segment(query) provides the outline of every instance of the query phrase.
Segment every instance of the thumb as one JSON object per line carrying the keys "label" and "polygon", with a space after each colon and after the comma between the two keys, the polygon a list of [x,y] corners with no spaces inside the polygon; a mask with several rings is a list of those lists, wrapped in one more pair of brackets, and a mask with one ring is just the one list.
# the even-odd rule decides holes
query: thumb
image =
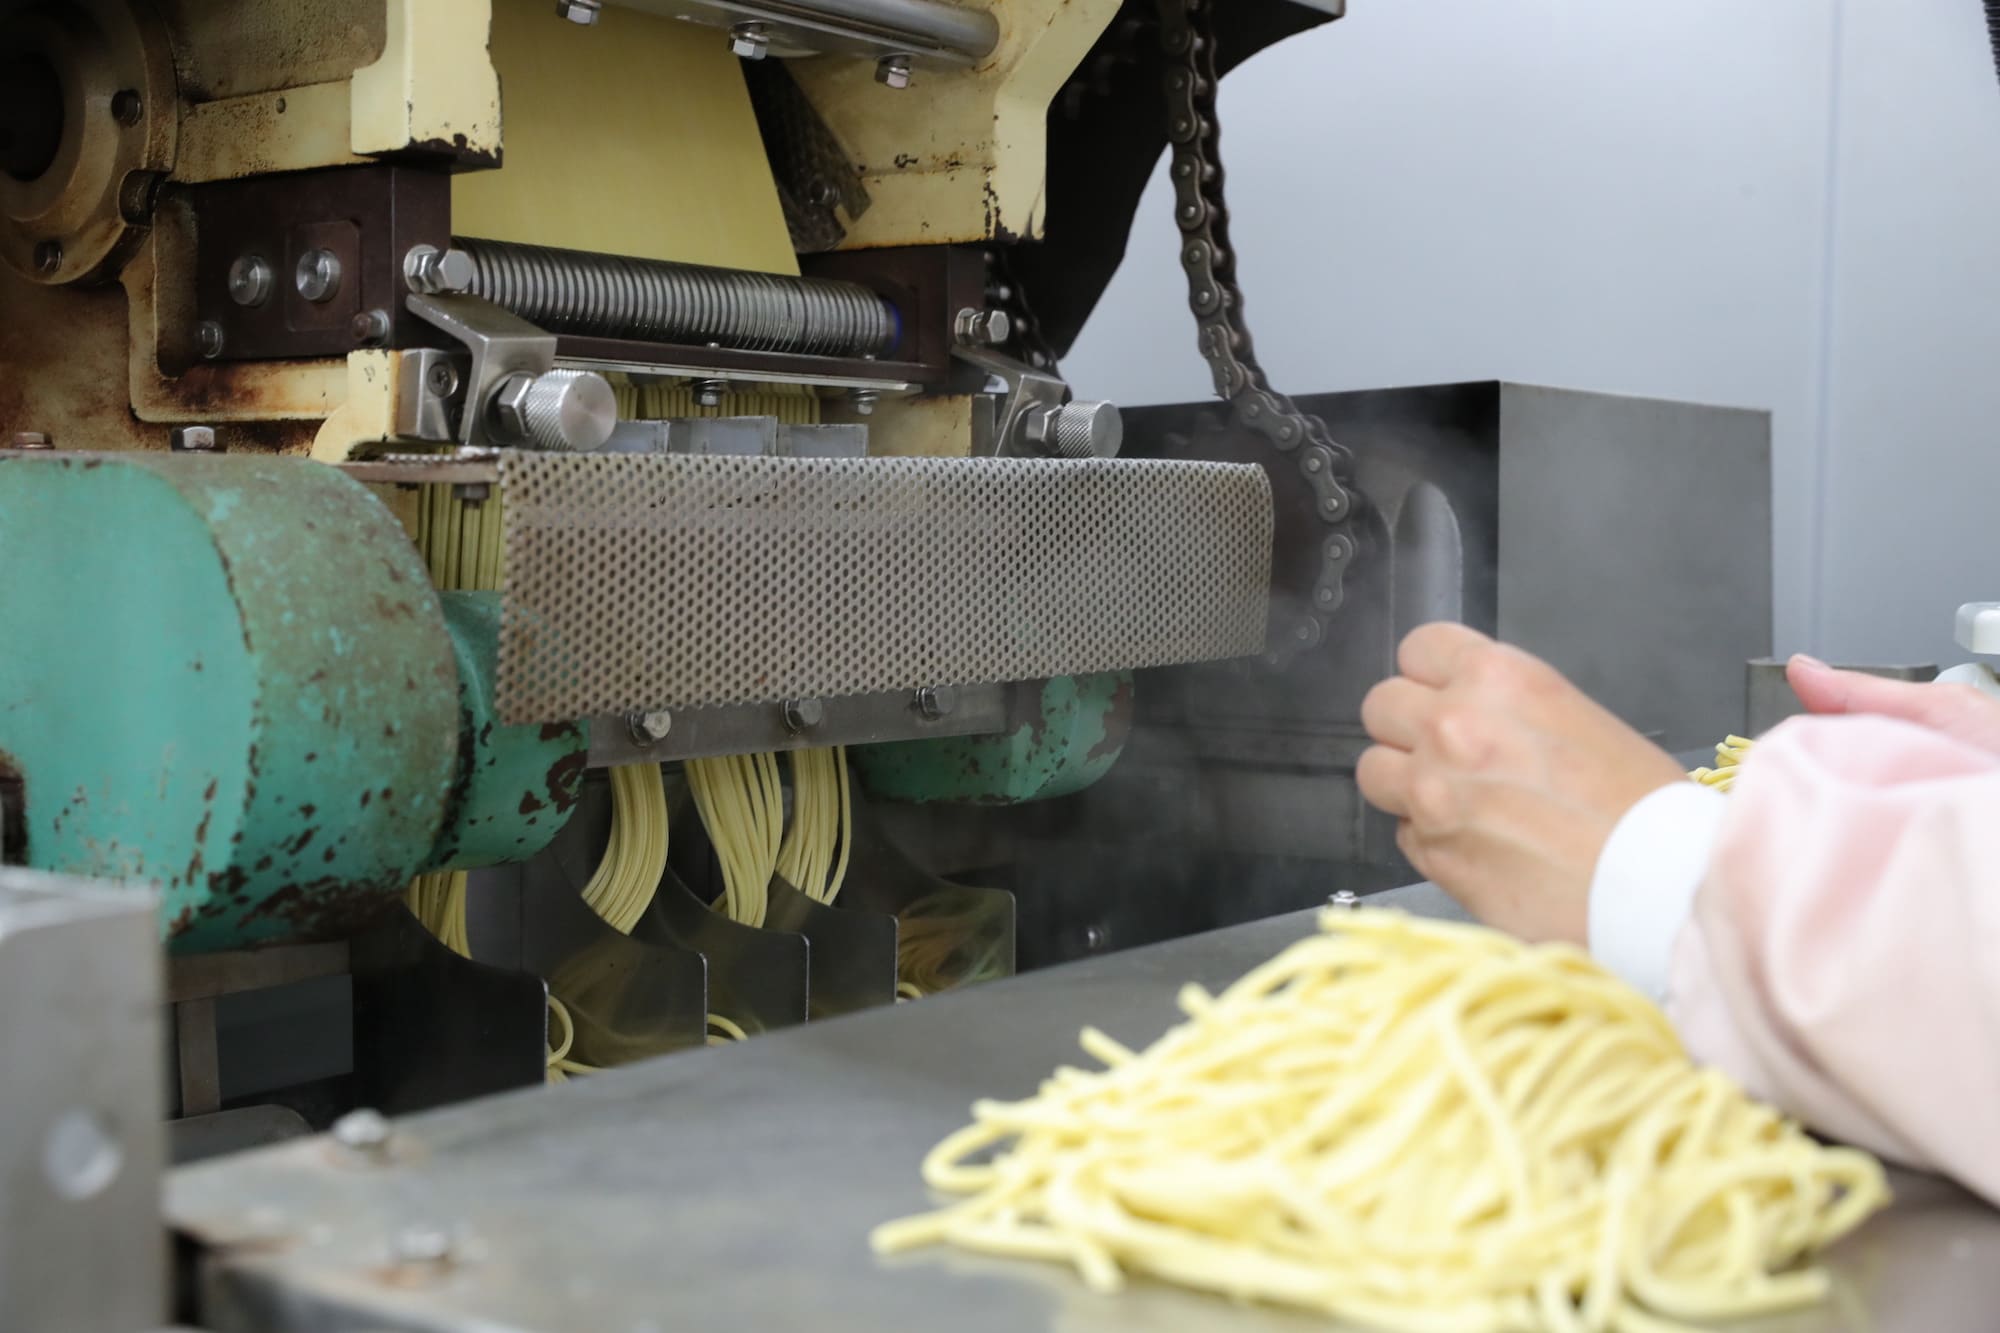
{"label": "thumb", "polygon": [[2000,706],[1969,687],[1893,680],[1860,672],[1839,670],[1809,656],[1795,655],[1787,664],[1788,681],[1808,712],[1816,714],[1863,714],[1892,717],[1947,734],[2000,753]]}

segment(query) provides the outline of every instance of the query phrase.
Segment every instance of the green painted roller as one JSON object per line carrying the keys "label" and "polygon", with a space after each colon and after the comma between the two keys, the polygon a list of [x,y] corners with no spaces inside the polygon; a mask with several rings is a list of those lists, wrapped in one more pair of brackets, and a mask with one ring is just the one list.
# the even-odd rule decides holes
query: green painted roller
{"label": "green painted roller", "polygon": [[998,734],[855,746],[849,757],[869,792],[884,799],[917,803],[1016,804],[1074,793],[1101,779],[1122,752],[1132,721],[1133,679],[1129,671],[1053,678],[1044,684],[1029,708],[1027,719]]}
{"label": "green painted roller", "polygon": [[501,595],[494,592],[443,592],[440,599],[456,657],[460,689],[460,761],[452,793],[451,816],[424,869],[464,869],[523,861],[543,849],[566,823],[580,795],[586,763],[587,736],[580,724],[502,725],[495,710]]}
{"label": "green painted roller", "polygon": [[[162,931],[177,952],[334,937],[370,922],[418,869],[437,862],[481,863],[538,849],[559,826],[582,766],[578,728],[508,729],[495,747],[487,677],[465,667],[491,647],[463,625],[491,612],[469,607],[449,621],[405,532],[367,490],[331,468],[302,460],[252,456],[109,454],[0,461],[0,801],[6,801],[6,858],[40,868],[155,885],[162,895]],[[500,771],[542,806],[534,828],[503,833],[493,825]]]}

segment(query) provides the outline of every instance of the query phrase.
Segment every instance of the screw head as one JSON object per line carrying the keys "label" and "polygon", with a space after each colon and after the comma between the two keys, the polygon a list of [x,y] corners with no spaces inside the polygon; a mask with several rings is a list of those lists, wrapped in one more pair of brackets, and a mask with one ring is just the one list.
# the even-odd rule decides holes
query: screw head
{"label": "screw head", "polygon": [[114,94],[110,104],[110,110],[117,123],[128,128],[139,124],[143,114],[143,99],[135,89],[123,89]]}
{"label": "screw head", "polygon": [[427,391],[436,397],[448,397],[457,391],[459,384],[459,375],[454,365],[449,360],[442,360],[432,364],[426,373],[425,386]]}
{"label": "screw head", "polygon": [[727,381],[719,379],[706,379],[697,382],[695,389],[695,397],[699,406],[712,408],[720,406],[728,389]]}
{"label": "screw head", "polygon": [[816,698],[802,698],[785,701],[783,705],[783,719],[788,730],[796,734],[819,727],[824,717],[824,709],[822,701]]}
{"label": "screw head", "polygon": [[1349,890],[1341,890],[1329,896],[1328,903],[1330,907],[1345,910],[1353,910],[1358,908],[1359,902],[1357,895]]}
{"label": "screw head", "polygon": [[237,257],[231,264],[227,280],[230,297],[238,306],[255,307],[263,305],[268,299],[274,287],[274,275],[270,263],[261,255],[247,253]]}
{"label": "screw head", "polygon": [[631,712],[627,717],[628,730],[635,742],[643,746],[648,746],[663,740],[670,734],[672,723],[671,713],[667,709]]}
{"label": "screw head", "polygon": [[878,392],[871,390],[856,390],[849,395],[850,404],[859,415],[868,416],[873,415],[879,400]]}
{"label": "screw head", "polygon": [[907,54],[898,53],[881,57],[878,61],[875,75],[877,82],[893,89],[907,89],[912,84],[913,58]]}
{"label": "screw head", "polygon": [[206,425],[189,425],[172,428],[169,439],[170,450],[174,452],[219,452],[214,429]]}
{"label": "screw head", "polygon": [[934,720],[947,716],[955,709],[957,700],[957,689],[951,686],[926,686],[917,691],[915,700],[918,710],[924,717]]}
{"label": "screw head", "polygon": [[391,321],[388,312],[379,308],[357,312],[350,321],[350,334],[357,343],[366,346],[379,346],[388,339],[391,329]]}
{"label": "screw head", "polygon": [[762,60],[768,52],[770,43],[768,26],[761,22],[750,21],[736,24],[730,30],[729,41],[731,53],[745,60]]}
{"label": "screw head", "polygon": [[579,25],[588,26],[596,23],[601,9],[601,0],[557,0],[556,11],[559,16]]}
{"label": "screw head", "polygon": [[12,434],[12,448],[24,450],[51,450],[54,446],[47,434],[36,431],[22,431]]}
{"label": "screw head", "polygon": [[295,272],[295,288],[301,296],[312,303],[323,303],[331,299],[339,288],[342,272],[341,262],[331,251],[323,248],[315,248],[300,256]]}
{"label": "screw head", "polygon": [[196,343],[201,356],[205,359],[215,359],[221,355],[225,347],[226,340],[222,324],[213,320],[204,320],[198,326],[196,332]]}
{"label": "screw head", "polygon": [[390,1123],[380,1112],[370,1108],[359,1108],[340,1117],[333,1125],[331,1131],[333,1138],[343,1147],[353,1151],[375,1153],[387,1148],[391,1135]]}
{"label": "screw head", "polygon": [[37,243],[33,253],[33,259],[36,270],[44,275],[52,275],[58,272],[62,265],[64,253],[61,243],[53,238]]}

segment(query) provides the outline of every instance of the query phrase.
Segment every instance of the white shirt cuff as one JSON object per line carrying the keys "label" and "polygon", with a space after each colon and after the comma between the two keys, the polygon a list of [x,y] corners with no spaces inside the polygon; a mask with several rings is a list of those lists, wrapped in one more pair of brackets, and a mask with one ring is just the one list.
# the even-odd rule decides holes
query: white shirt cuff
{"label": "white shirt cuff", "polygon": [[1590,888],[1588,934],[1590,951],[1600,963],[1656,1001],[1665,1001],[1674,943],[1692,911],[1694,897],[1705,875],[1727,806],[1725,795],[1692,782],[1680,782],[1658,789],[1635,804],[1617,824],[1601,852]]}

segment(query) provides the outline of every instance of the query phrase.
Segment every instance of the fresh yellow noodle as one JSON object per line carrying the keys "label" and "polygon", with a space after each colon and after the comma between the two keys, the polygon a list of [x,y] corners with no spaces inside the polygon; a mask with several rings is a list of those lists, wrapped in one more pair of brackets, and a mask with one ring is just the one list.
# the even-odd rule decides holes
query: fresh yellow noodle
{"label": "fresh yellow noodle", "polygon": [[1733,788],[1740,764],[1754,746],[1755,741],[1731,734],[1716,746],[1716,759],[1714,767],[1698,767],[1688,775],[1692,780],[1725,793]]}
{"label": "fresh yellow noodle", "polygon": [[639,763],[614,766],[609,771],[613,804],[611,833],[602,859],[581,892],[584,899],[609,926],[623,934],[630,934],[651,902],[667,866],[669,822],[661,770],[657,763]]}
{"label": "fresh yellow noodle", "polygon": [[851,813],[845,747],[793,751],[789,756],[792,775],[792,811],[774,872],[818,902],[831,904],[839,892],[847,870],[851,839]]}
{"label": "fresh yellow noodle", "polygon": [[470,958],[466,910],[467,871],[445,871],[422,874],[415,877],[406,891],[405,900],[410,912],[445,946],[462,957]]}
{"label": "fresh yellow noodle", "polygon": [[774,755],[758,754],[692,759],[685,764],[690,790],[719,862],[725,887],[715,906],[733,921],[761,928],[767,916],[769,884],[780,859],[783,829],[783,796]]}
{"label": "fresh yellow noodle", "polygon": [[1802,1263],[1887,1202],[1883,1171],[1866,1153],[1821,1145],[1717,1073],[1691,1064],[1659,1010],[1569,946],[1529,946],[1482,928],[1363,909],[1326,914],[1320,934],[1294,945],[1217,996],[1186,987],[1183,1022],[1140,1053],[1086,1028],[1081,1044],[1104,1070],[1059,1069],[1029,1101],[976,1103],[973,1124],[947,1138],[924,1159],[924,1181],[963,1200],[928,1214],[882,1225],[871,1240],[882,1254],[931,1243],[1069,1262],[1094,1289],[1115,1291],[1135,1272],[1237,1298],[1291,1305],[1382,1329],[1461,1333],[1616,1329],[1644,1333],[1807,1304],[1827,1292],[1826,1274]]}

